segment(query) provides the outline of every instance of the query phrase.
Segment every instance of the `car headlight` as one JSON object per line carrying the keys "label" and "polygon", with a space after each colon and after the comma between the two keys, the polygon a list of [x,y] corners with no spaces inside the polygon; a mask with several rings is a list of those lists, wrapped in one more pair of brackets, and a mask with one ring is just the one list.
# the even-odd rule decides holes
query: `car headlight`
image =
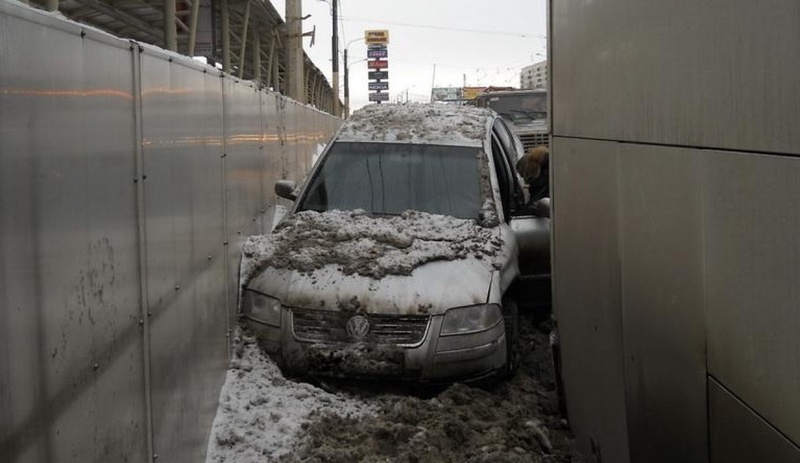
{"label": "car headlight", "polygon": [[256,321],[277,327],[280,327],[281,311],[281,304],[279,300],[251,290],[244,290],[243,307],[244,315]]}
{"label": "car headlight", "polygon": [[492,327],[501,321],[503,317],[499,306],[494,304],[479,305],[457,308],[448,310],[445,314],[441,330],[441,335],[456,335],[465,334],[482,331]]}

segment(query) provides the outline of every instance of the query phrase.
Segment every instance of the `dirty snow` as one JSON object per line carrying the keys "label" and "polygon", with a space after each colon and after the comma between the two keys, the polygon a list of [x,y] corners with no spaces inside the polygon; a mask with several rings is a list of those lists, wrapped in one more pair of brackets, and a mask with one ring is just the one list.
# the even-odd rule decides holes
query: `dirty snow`
{"label": "dirty snow", "polygon": [[578,450],[565,421],[559,415],[555,381],[549,356],[548,323],[526,315],[520,319],[520,369],[510,381],[484,388],[455,384],[447,388],[415,395],[388,389],[388,385],[365,383],[355,390],[352,385],[338,385],[349,392],[331,393],[305,383],[294,382],[283,377],[273,362],[258,350],[254,340],[246,336],[241,338],[224,387],[208,445],[207,463],[240,462],[320,463],[435,462],[439,463],[486,462],[527,462],[582,463],[587,461]]}
{"label": "dirty snow", "polygon": [[350,395],[329,393],[309,384],[286,379],[277,366],[258,346],[254,336],[240,334],[234,341],[235,353],[220,396],[217,414],[213,423],[207,450],[207,463],[249,463],[257,461],[273,461],[291,452],[300,432],[308,423],[311,416],[322,411],[349,419],[375,413],[377,405],[363,398],[356,398]]}
{"label": "dirty snow", "polygon": [[388,275],[408,275],[417,267],[425,263],[441,260],[453,260],[471,257],[482,259],[492,266],[502,246],[497,230],[480,226],[475,221],[413,211],[406,211],[401,216],[375,217],[359,211],[302,211],[284,220],[271,234],[250,236],[244,245],[241,274],[245,283],[259,271],[269,266],[276,268],[310,272],[332,264],[338,266],[345,275],[357,274],[378,279]]}
{"label": "dirty snow", "polygon": [[341,141],[376,141],[466,145],[481,146],[487,134],[487,123],[493,112],[487,109],[465,106],[407,104],[403,105],[390,104],[369,105],[357,111],[346,121],[337,137]]}

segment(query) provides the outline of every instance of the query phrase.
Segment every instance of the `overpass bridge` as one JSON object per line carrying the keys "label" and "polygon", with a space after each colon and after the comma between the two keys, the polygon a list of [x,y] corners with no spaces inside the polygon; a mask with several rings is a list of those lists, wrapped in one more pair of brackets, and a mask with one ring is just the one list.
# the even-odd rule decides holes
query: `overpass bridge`
{"label": "overpass bridge", "polygon": [[[300,43],[303,37],[313,36],[312,32],[302,33],[302,19],[291,18],[287,21],[282,18],[269,0],[138,0],[113,1],[92,0],[22,0],[33,6],[62,15],[77,22],[109,33],[115,36],[155,46],[186,56],[202,57],[232,76],[252,81],[257,85],[294,98],[329,113],[335,112],[333,90],[324,75],[302,50]],[[303,68],[302,77],[290,76],[290,62],[293,46],[302,56]],[[290,79],[301,78],[304,95],[293,95],[290,91]]]}

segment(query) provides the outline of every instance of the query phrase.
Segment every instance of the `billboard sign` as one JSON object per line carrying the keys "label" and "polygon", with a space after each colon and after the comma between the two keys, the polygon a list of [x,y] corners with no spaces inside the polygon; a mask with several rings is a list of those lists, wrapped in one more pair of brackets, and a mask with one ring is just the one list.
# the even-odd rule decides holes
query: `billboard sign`
{"label": "billboard sign", "polygon": [[462,98],[465,100],[471,100],[477,97],[481,93],[485,91],[487,87],[463,87],[462,92]]}
{"label": "billboard sign", "polygon": [[388,61],[384,60],[377,59],[377,60],[368,61],[368,68],[371,69],[383,69],[388,67]]}
{"label": "billboard sign", "polygon": [[381,49],[369,49],[367,52],[367,57],[370,58],[387,58],[388,56],[388,50],[385,48]]}
{"label": "billboard sign", "polygon": [[388,90],[389,88],[389,84],[386,80],[381,82],[369,82],[368,85],[368,89],[371,90]]}
{"label": "billboard sign", "polygon": [[432,88],[432,97],[433,101],[461,101],[461,88],[455,87],[447,87],[445,88]]}
{"label": "billboard sign", "polygon": [[388,70],[383,70],[385,71],[370,71],[368,74],[368,78],[374,80],[383,80],[388,79],[389,73],[388,75]]}
{"label": "billboard sign", "polygon": [[368,45],[385,45],[389,43],[389,30],[365,30],[365,43]]}
{"label": "billboard sign", "polygon": [[374,101],[378,102],[383,101],[388,101],[389,99],[389,94],[387,93],[370,93],[369,96],[369,101]]}

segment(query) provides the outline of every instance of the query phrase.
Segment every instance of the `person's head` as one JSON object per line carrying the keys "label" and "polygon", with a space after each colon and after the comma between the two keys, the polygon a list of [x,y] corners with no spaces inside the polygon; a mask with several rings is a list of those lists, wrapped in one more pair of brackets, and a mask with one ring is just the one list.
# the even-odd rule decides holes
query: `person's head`
{"label": "person's head", "polygon": [[547,147],[541,145],[535,147],[529,148],[523,156],[518,161],[516,165],[517,170],[522,177],[529,183],[540,175],[541,167],[547,158],[549,151]]}

